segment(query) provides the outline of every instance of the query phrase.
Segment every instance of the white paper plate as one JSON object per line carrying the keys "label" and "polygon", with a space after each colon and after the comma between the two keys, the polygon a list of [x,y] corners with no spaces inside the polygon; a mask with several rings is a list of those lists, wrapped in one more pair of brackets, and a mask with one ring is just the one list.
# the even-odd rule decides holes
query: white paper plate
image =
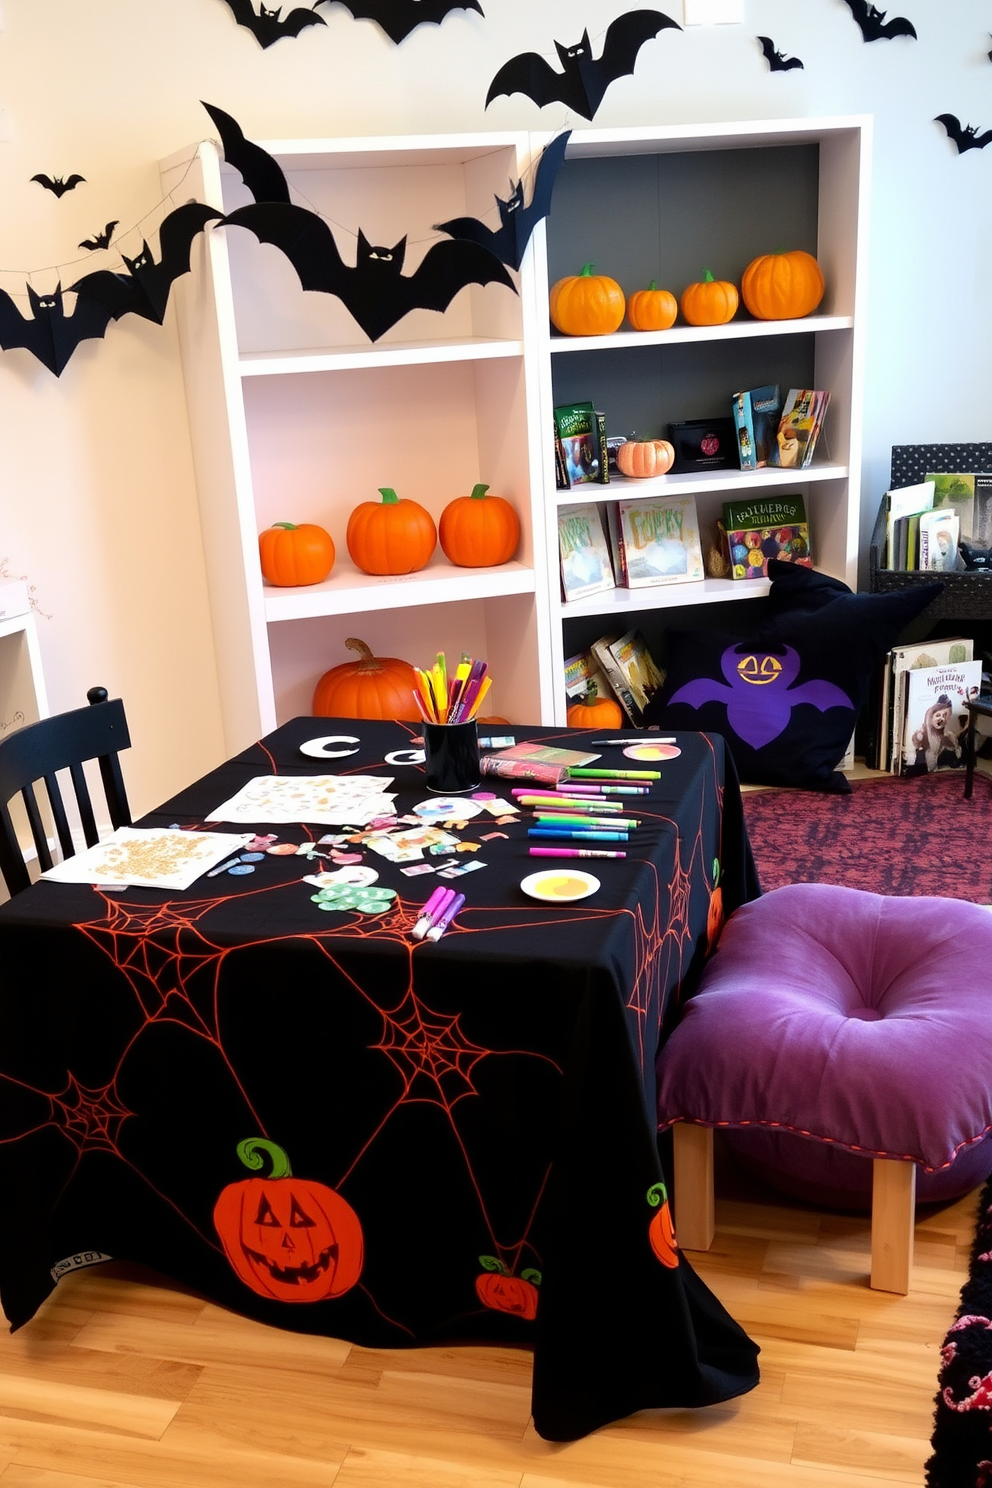
{"label": "white paper plate", "polygon": [[412,807],[412,812],[423,820],[428,822],[449,819],[468,820],[479,814],[483,809],[481,803],[468,797],[447,797],[439,796],[421,802]]}
{"label": "white paper plate", "polygon": [[520,888],[530,896],[551,903],[565,904],[587,897],[600,889],[600,880],[590,873],[572,868],[564,865],[560,868],[546,868],[530,875],[521,882]]}
{"label": "white paper plate", "polygon": [[[299,747],[303,755],[314,758],[335,758],[353,755],[357,753],[360,740],[353,736],[324,736],[303,742]],[[352,745],[356,747],[334,747]]]}

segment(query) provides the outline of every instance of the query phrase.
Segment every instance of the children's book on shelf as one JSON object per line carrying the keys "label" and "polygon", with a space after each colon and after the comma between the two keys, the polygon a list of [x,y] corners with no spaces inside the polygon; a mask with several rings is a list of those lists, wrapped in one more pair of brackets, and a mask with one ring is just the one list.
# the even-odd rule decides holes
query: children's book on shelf
{"label": "children's book on shelf", "polygon": [[813,389],[790,389],[785,400],[776,436],[776,446],[769,458],[769,464],[783,468],[806,468],[810,464],[820,436],[830,397],[829,392]]}
{"label": "children's book on shelf", "polygon": [[908,555],[916,560],[898,566],[938,572],[952,571],[958,567],[958,543],[961,535],[959,514],[948,506],[920,513],[917,519],[918,525],[918,541],[916,553]]}
{"label": "children's book on shelf", "polygon": [[604,475],[604,463],[600,451],[599,423],[596,412],[591,401],[555,406],[554,411],[555,430],[562,453],[568,487],[609,479],[607,471]]}
{"label": "children's book on shelf", "polygon": [[612,503],[610,510],[610,538],[616,564],[617,580],[620,585],[632,589],[672,583],[697,581],[705,577],[695,502],[692,497],[658,497]]}
{"label": "children's book on shelf", "polygon": [[728,502],[724,504],[722,526],[725,534],[726,550],[732,578],[738,580],[767,578],[769,559],[789,561],[808,567],[812,566],[808,523],[802,495],[796,494]]}
{"label": "children's book on shelf", "polygon": [[594,503],[561,507],[558,516],[559,549],[563,600],[572,601],[614,588],[615,582],[608,543],[599,507]]}
{"label": "children's book on shelf", "polygon": [[964,539],[978,546],[992,547],[992,473],[961,472],[951,473],[943,472],[926,476],[935,483],[934,510],[954,509],[959,518],[959,539]]}
{"label": "children's book on shelf", "polygon": [[878,767],[899,774],[899,760],[902,747],[907,691],[907,676],[911,671],[943,666],[957,666],[971,662],[974,656],[974,640],[970,637],[946,637],[895,647],[889,653],[883,685],[882,711],[879,727]]}
{"label": "children's book on shelf", "polygon": [[928,773],[938,770],[963,767],[966,763],[965,737],[968,725],[968,701],[978,696],[981,688],[981,659],[914,669],[907,672],[907,699],[900,760],[900,773],[908,775]]}
{"label": "children's book on shelf", "polygon": [[779,385],[767,385],[759,388],[735,392],[732,396],[732,408],[737,437],[740,468],[746,470],[762,468],[770,462],[772,454],[776,449],[776,436],[782,411],[781,391]]}
{"label": "children's book on shelf", "polygon": [[610,632],[593,641],[591,649],[594,659],[598,662],[630,723],[639,728],[644,727],[644,710],[648,698],[661,686],[663,678],[639,632],[634,630],[624,633]]}
{"label": "children's book on shelf", "polygon": [[601,699],[613,700],[615,695],[602,669],[590,651],[586,650],[564,660],[565,691],[570,702],[583,698],[588,694],[590,687],[595,688],[595,695]]}
{"label": "children's book on shelf", "polygon": [[908,555],[908,518],[918,516],[934,507],[935,485],[933,477],[928,477],[925,481],[904,487],[892,489],[886,492],[884,499],[886,526],[886,548],[884,558],[884,568],[892,570],[915,566],[915,562],[908,565],[905,561]]}

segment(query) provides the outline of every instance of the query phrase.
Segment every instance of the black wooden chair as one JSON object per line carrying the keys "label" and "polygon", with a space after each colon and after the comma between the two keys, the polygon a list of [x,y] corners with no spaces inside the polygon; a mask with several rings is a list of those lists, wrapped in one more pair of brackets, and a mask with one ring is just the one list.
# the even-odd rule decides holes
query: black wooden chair
{"label": "black wooden chair", "polygon": [[0,740],[0,871],[11,897],[29,886],[30,878],[8,807],[14,796],[22,797],[42,871],[53,866],[46,831],[34,786],[43,780],[63,857],[71,857],[75,851],[57,772],[68,768],[86,844],[93,847],[100,839],[82,763],[97,759],[113,828],[132,823],[117,752],[130,747],[130,738],[122,700],[109,700],[106,688],[94,687],[87,692],[88,706],[25,725]]}

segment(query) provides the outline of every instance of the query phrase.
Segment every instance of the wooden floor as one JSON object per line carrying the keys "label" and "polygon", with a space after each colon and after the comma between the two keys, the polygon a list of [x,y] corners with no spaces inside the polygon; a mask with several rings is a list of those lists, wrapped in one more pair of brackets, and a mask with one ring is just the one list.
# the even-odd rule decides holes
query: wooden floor
{"label": "wooden floor", "polygon": [[712,1251],[691,1260],[720,1299],[761,1346],[762,1382],[752,1393],[723,1407],[642,1413],[573,1444],[545,1444],[529,1421],[530,1357],[526,1351],[465,1348],[380,1352],[274,1330],[229,1314],[157,1279],[110,1265],[66,1277],[35,1319],[15,1335],[0,1332],[0,1488],[297,1488],[568,1488],[716,1488],[877,1488],[884,1483],[922,1484],[942,1337],[953,1319],[974,1230],[978,1193],[949,1206],[919,1210],[912,1292],[904,1297],[870,1291],[868,1218],[809,1209],[747,1182],[724,1164],[718,1180],[717,1238]]}

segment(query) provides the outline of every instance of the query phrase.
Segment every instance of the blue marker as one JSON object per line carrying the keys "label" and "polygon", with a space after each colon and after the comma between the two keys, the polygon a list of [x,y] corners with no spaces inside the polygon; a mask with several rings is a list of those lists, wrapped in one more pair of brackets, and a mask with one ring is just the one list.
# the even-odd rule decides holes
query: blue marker
{"label": "blue marker", "polygon": [[581,841],[621,841],[625,842],[629,840],[629,834],[625,831],[574,830],[570,829],[538,827],[528,829],[528,836],[534,838],[551,838]]}

